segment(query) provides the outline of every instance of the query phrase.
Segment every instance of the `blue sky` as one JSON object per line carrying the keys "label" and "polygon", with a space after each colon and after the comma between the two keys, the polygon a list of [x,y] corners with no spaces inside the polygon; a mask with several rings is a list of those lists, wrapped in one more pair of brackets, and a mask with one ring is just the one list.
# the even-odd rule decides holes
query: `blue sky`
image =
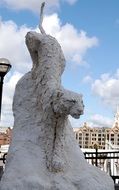
{"label": "blue sky", "polygon": [[[81,126],[83,122],[88,122],[90,126],[107,126],[111,127],[114,120],[114,113],[115,115],[117,105],[119,105],[119,35],[118,37],[119,29],[119,0],[47,0],[46,3],[43,26],[47,33],[52,35],[57,38],[63,49],[67,63],[65,71],[62,77],[62,85],[66,88],[83,94],[83,98],[85,107],[84,115],[78,120],[71,119],[73,127]],[[16,0],[0,0],[0,7],[0,57],[7,57],[11,62],[12,68],[5,78],[3,95],[2,118],[0,126],[13,126],[13,118],[11,109],[14,91],[15,86],[20,77],[31,69],[31,60],[25,45],[24,37],[29,30],[39,30],[37,28],[39,21],[40,3],[43,1],[37,0],[31,0],[30,2],[27,0],[17,2]]]}

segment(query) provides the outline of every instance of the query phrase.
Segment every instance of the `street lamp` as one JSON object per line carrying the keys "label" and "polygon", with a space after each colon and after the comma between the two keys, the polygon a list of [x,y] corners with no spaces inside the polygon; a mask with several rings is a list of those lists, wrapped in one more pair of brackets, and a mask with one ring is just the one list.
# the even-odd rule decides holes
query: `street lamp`
{"label": "street lamp", "polygon": [[4,58],[0,58],[0,120],[1,118],[1,111],[2,97],[2,93],[3,83],[4,77],[9,71],[11,67],[11,65],[8,59]]}

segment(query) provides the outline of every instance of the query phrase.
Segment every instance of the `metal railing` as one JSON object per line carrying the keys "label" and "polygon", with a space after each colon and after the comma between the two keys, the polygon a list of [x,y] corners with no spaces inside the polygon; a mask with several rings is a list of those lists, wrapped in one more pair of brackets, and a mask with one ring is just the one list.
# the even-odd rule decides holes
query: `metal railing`
{"label": "metal railing", "polygon": [[4,153],[0,152],[0,181],[2,176],[3,175],[5,163],[6,159],[7,153]]}
{"label": "metal railing", "polygon": [[[86,159],[88,163],[98,167],[102,170],[109,174],[113,179],[114,181],[114,183],[119,183],[119,151],[108,151],[110,152],[104,151],[98,151],[98,149],[94,150],[96,151],[90,152],[84,152],[85,159]],[[3,165],[4,168],[5,164],[7,153],[2,154],[1,152],[0,154],[0,161],[2,161]]]}
{"label": "metal railing", "polygon": [[4,162],[2,163],[5,164],[6,160],[7,153],[4,153],[3,156],[0,156],[0,161]]}
{"label": "metal railing", "polygon": [[109,174],[113,179],[114,181],[114,183],[119,183],[119,151],[108,151],[110,152],[104,151],[98,151],[98,149],[97,149],[93,152],[84,152],[85,158],[89,164],[91,164],[98,167],[102,170]]}

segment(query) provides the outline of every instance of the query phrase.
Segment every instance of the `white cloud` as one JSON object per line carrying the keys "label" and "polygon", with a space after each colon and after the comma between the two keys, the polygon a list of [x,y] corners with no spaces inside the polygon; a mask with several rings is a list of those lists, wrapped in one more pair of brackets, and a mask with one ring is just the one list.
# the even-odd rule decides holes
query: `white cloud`
{"label": "white cloud", "polygon": [[91,76],[89,75],[88,75],[84,77],[82,81],[84,83],[85,83],[89,84],[93,82],[93,80]]}
{"label": "white cloud", "polygon": [[[93,48],[92,47],[97,45],[99,40],[95,37],[88,37],[86,33],[87,32],[82,31],[78,32],[74,26],[68,23],[64,25],[62,25],[60,19],[59,19],[57,14],[53,14],[53,15],[45,17],[43,26],[47,33],[52,35],[56,37],[61,45],[63,49],[65,56],[68,61],[80,64],[85,63],[84,58],[85,54],[89,48]],[[17,71],[25,73],[31,66],[29,63],[31,62],[30,57],[25,45],[25,39],[24,41],[26,33],[32,28],[28,28],[25,26],[18,27],[13,21],[2,22],[1,20],[0,25],[0,57],[4,57],[9,58],[9,59],[13,66]]]}
{"label": "white cloud", "polygon": [[25,36],[28,30],[29,32],[30,28],[28,28],[25,26],[21,26],[20,28],[12,21],[2,22],[1,20],[0,25],[0,57],[4,57],[9,59],[14,69],[20,72],[25,73],[30,67],[29,61],[30,62],[31,62],[30,60],[28,51],[26,50],[25,41]]}
{"label": "white cloud", "polygon": [[88,125],[91,127],[112,127],[113,123],[112,119],[109,118],[98,114],[93,114],[95,115],[92,115],[89,119]]}
{"label": "white cloud", "polygon": [[99,96],[103,101],[105,103],[108,105],[113,107],[114,109],[118,104],[119,106],[119,89],[118,91],[119,87],[119,69],[117,69],[117,72],[112,76],[111,77],[108,73],[106,74],[101,75],[100,79],[95,80],[93,84],[92,85],[92,89],[93,93]]}
{"label": "white cloud", "polygon": [[[12,68],[10,74],[7,74],[6,79],[7,81],[4,85],[3,105],[2,112],[2,123],[0,124],[8,125],[9,123],[13,123],[13,119],[11,110],[11,106],[13,97],[14,89],[17,79],[15,78],[20,78],[23,74],[30,70],[31,66],[31,60],[25,44],[25,37],[26,33],[30,30],[37,30],[39,29],[34,29],[28,28],[25,26],[18,27],[13,21],[9,21],[5,22],[1,20],[0,23],[0,57],[4,57],[9,59],[12,65]],[[64,25],[62,25],[60,19],[59,19],[57,14],[54,14],[50,16],[46,16],[44,19],[44,28],[46,32],[56,37],[61,44],[64,51],[64,53],[68,61],[80,64],[83,63],[84,58],[85,54],[89,48],[91,48],[96,45],[97,45],[98,41],[96,37],[88,37],[88,35],[83,31],[78,32],[74,26],[68,23]],[[6,119],[6,114],[9,115]],[[9,119],[7,118],[11,118],[11,120]],[[6,123],[9,122],[8,124]]]}
{"label": "white cloud", "polygon": [[61,45],[64,52],[65,56],[68,62],[69,61],[78,64],[85,64],[85,62],[84,58],[87,51],[89,49],[93,47],[98,45],[98,39],[94,36],[89,38],[86,32],[82,30],[79,33],[75,27],[74,26],[68,23],[64,24],[66,25],[62,25],[60,20],[59,19],[57,14],[52,14],[54,15],[44,17],[44,21],[43,24],[44,28],[48,34],[50,34],[56,37]]}
{"label": "white cloud", "polygon": [[[44,0],[22,0],[18,1],[14,0],[2,0],[1,4],[4,4],[2,5],[9,7],[7,8],[18,10],[22,10],[26,9],[30,10],[34,12],[40,12],[40,7],[42,2],[44,2]],[[48,9],[52,7],[57,7],[55,8],[59,7],[61,1],[63,1],[69,3],[70,5],[74,4],[77,0],[47,0],[46,3],[46,10],[48,7]]]}
{"label": "white cloud", "polygon": [[63,0],[65,1],[72,5],[73,4],[78,0]]}
{"label": "white cloud", "polygon": [[1,124],[0,122],[1,126],[6,126],[8,127],[13,126],[13,120],[12,107],[12,103],[14,92],[15,87],[18,80],[21,78],[22,74],[17,72],[14,72],[11,77],[9,75],[7,79],[6,77],[5,80],[3,87],[2,105],[2,109]]}
{"label": "white cloud", "polygon": [[5,126],[12,126],[13,124],[12,107],[12,103],[15,85],[19,78],[31,68],[31,62],[30,57],[25,45],[25,37],[26,33],[31,29],[25,26],[21,26],[20,28],[12,21],[3,22],[1,19],[0,24],[0,57],[3,57],[8,58],[12,65],[12,68],[8,74],[6,75],[5,80],[3,87],[3,99],[2,104],[3,102],[2,109],[2,119],[0,125]]}
{"label": "white cloud", "polygon": [[[113,125],[114,120],[111,119],[111,118],[103,116],[104,115],[97,114],[93,114],[95,115],[91,115],[85,122],[89,125],[88,126],[93,128],[94,127],[102,127],[100,128],[105,127],[112,127]],[[69,117],[69,119],[73,128],[77,128],[82,127],[84,123],[82,123],[80,119],[77,120],[71,117]]]}

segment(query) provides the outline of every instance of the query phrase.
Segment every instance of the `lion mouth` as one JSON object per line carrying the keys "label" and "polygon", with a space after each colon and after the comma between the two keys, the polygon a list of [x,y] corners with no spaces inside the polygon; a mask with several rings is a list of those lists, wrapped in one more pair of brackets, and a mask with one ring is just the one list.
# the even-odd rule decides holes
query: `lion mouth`
{"label": "lion mouth", "polygon": [[83,116],[83,111],[81,110],[76,113],[71,114],[71,116],[75,118],[75,119],[79,119],[82,114]]}

